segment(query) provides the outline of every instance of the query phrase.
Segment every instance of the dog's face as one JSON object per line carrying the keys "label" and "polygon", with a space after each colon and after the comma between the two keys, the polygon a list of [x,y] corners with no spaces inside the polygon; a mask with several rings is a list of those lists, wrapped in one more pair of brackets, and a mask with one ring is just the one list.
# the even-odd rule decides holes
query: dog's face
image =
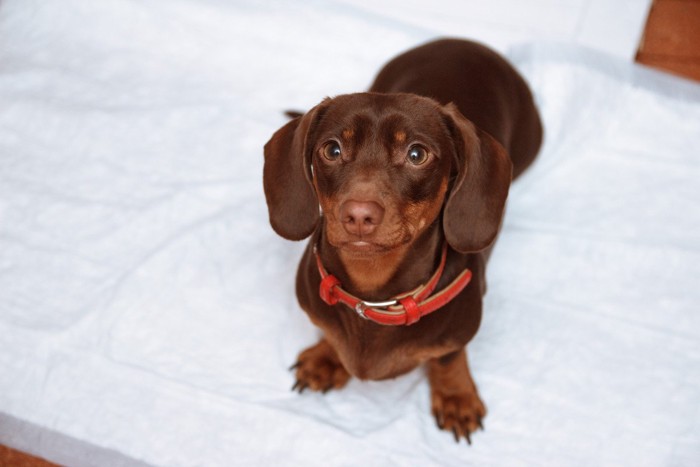
{"label": "dog's face", "polygon": [[451,170],[456,164],[454,146],[451,142],[449,131],[432,101],[407,96],[383,95],[342,96],[329,102],[311,137],[309,148],[311,154],[312,180],[323,214],[326,237],[330,244],[352,255],[380,254],[410,243],[438,219],[448,188]]}
{"label": "dog's face", "polygon": [[301,239],[311,234],[322,219],[326,236],[331,245],[353,255],[381,254],[411,243],[430,226],[441,221],[447,240],[454,249],[465,252],[482,250],[494,240],[499,225],[511,175],[510,162],[502,147],[489,136],[478,130],[451,105],[443,106],[430,99],[408,94],[386,94],[358,93],[327,99],[303,116],[292,121],[276,132],[265,148],[264,186],[272,225],[279,234],[288,239]]}

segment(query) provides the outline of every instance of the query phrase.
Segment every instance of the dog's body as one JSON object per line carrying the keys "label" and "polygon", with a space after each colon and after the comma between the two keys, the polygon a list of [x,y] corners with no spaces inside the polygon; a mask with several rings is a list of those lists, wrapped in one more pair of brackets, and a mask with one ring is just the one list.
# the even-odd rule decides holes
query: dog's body
{"label": "dog's body", "polygon": [[[487,256],[499,228],[511,178],[523,172],[537,154],[543,131],[528,87],[514,69],[497,54],[480,45],[462,40],[440,40],[421,46],[395,58],[381,70],[369,92],[330,98],[279,129],[265,147],[264,185],[273,228],[286,239],[312,238],[298,268],[296,290],[300,305],[324,334],[320,342],[300,353],[296,366],[297,388],[323,391],[344,386],[351,375],[363,379],[382,379],[397,376],[427,361],[434,413],[439,426],[465,438],[480,426],[485,410],[468,370],[465,347],[479,328]],[[446,259],[435,290],[450,296],[439,309],[426,312],[427,306],[400,298],[431,278],[440,264],[445,243]],[[386,326],[365,318],[374,307],[393,311],[407,326]],[[359,303],[327,296],[341,290],[363,299]],[[382,301],[399,296],[400,304],[387,308],[366,301]],[[471,273],[471,282],[459,289],[449,284]]]}

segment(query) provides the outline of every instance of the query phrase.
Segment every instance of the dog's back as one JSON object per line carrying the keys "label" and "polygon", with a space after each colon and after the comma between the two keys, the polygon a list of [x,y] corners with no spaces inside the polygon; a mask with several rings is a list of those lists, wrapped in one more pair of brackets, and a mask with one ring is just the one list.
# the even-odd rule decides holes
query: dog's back
{"label": "dog's back", "polygon": [[505,147],[513,163],[513,179],[521,174],[534,159],[540,146],[542,138],[542,126],[530,91],[524,80],[511,65],[495,52],[478,43],[453,39],[441,39],[416,48],[394,58],[381,70],[370,88],[370,92],[393,93],[412,93],[432,98],[443,104],[454,103],[462,114],[477,126],[491,135]]}

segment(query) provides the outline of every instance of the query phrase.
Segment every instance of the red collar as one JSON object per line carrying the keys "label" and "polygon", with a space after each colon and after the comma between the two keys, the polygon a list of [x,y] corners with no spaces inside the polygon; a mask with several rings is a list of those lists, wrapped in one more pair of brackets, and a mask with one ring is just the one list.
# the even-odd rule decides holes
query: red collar
{"label": "red collar", "polygon": [[412,325],[422,317],[437,310],[451,301],[468,285],[472,277],[470,269],[465,269],[444,289],[431,296],[434,290],[443,274],[447,256],[447,243],[443,245],[441,260],[437,270],[426,284],[382,302],[373,302],[362,300],[350,294],[341,288],[339,280],[325,269],[316,248],[314,248],[318,269],[322,278],[319,290],[319,294],[323,301],[329,305],[334,305],[340,302],[353,309],[362,317],[383,325]]}

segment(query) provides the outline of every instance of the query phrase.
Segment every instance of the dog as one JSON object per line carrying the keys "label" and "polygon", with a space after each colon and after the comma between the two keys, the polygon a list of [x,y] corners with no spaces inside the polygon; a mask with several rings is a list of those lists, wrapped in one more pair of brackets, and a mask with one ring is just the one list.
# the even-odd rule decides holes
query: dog
{"label": "dog", "polygon": [[426,363],[433,412],[438,427],[471,444],[471,434],[481,427],[486,411],[468,367],[466,346],[478,330],[482,314],[482,297],[486,291],[485,265],[501,223],[510,183],[532,163],[540,147],[543,131],[533,97],[525,81],[505,59],[484,45],[460,39],[439,39],[408,51],[391,60],[378,74],[368,92],[330,97],[277,130],[264,147],[263,184],[272,228],[281,236],[294,241],[311,237],[297,271],[296,292],[300,306],[323,334],[318,343],[302,351],[292,369],[296,375],[295,391],[341,389],[352,376],[364,380],[393,378]]}

